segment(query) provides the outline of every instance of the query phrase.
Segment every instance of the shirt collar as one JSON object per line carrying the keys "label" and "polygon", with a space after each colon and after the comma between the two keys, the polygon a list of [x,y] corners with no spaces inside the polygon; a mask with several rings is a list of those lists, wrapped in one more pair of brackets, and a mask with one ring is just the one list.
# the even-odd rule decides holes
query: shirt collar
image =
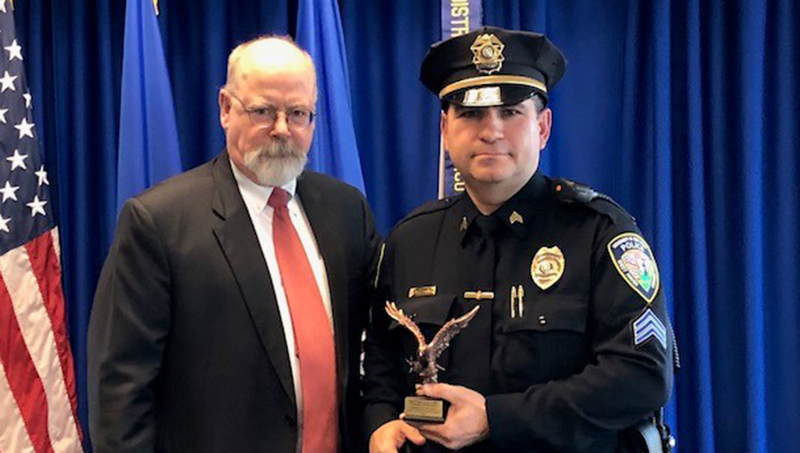
{"label": "shirt collar", "polygon": [[[537,212],[544,207],[549,185],[548,179],[538,169],[528,182],[515,194],[491,215],[499,219],[502,225],[520,237],[524,237],[528,226],[532,223],[533,219]],[[459,222],[459,234],[462,245],[466,237],[478,230],[474,224],[475,218],[482,215],[466,193],[464,197],[462,218]]]}
{"label": "shirt collar", "polygon": [[[253,181],[243,173],[241,171],[231,159],[230,164],[236,181],[245,204],[250,211],[260,214],[267,206],[267,202],[275,186],[263,186],[258,184]],[[289,192],[293,199],[296,192],[297,182],[296,178],[280,188]]]}

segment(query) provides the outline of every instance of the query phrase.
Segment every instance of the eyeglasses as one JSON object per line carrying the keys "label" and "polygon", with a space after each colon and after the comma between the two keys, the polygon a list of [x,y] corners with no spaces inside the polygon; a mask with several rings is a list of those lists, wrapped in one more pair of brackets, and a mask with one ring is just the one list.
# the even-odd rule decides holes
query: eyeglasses
{"label": "eyeglasses", "polygon": [[312,123],[316,114],[317,113],[312,110],[301,107],[292,107],[287,110],[281,110],[271,106],[247,107],[244,102],[231,92],[226,90],[226,91],[232,98],[237,100],[248,114],[252,122],[258,126],[263,127],[270,127],[274,124],[278,117],[278,113],[282,112],[286,119],[288,126],[297,129],[304,129]]}

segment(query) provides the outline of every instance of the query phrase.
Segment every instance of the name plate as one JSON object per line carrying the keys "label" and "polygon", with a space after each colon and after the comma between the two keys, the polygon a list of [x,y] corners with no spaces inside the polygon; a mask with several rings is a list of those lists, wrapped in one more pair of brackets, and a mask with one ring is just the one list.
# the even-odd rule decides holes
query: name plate
{"label": "name plate", "polygon": [[404,411],[404,417],[406,420],[438,423],[442,423],[445,421],[447,409],[447,402],[439,399],[435,399],[422,396],[410,396],[405,398]]}

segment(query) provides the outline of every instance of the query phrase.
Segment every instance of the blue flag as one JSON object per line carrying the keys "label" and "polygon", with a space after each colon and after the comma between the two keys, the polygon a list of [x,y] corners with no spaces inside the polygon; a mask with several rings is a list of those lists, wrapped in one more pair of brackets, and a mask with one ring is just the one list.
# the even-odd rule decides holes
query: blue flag
{"label": "blue flag", "polygon": [[156,183],[182,171],[172,93],[154,6],[151,0],[127,0],[124,39],[117,186],[117,213],[127,199]]}
{"label": "blue flag", "polygon": [[[483,5],[482,0],[471,0],[458,2],[458,6],[454,6],[452,0],[441,0],[441,22],[442,40],[466,34],[482,27],[483,15]],[[460,173],[455,167],[442,142],[440,142],[439,163],[439,186],[438,197],[442,198],[456,195],[465,191],[465,183]]]}
{"label": "blue flag", "polygon": [[365,193],[365,189],[353,124],[348,72],[341,20],[336,0],[300,0],[299,5],[297,32],[297,43],[311,54],[317,70],[319,93],[315,135],[309,155],[309,168],[338,178],[356,187]]}

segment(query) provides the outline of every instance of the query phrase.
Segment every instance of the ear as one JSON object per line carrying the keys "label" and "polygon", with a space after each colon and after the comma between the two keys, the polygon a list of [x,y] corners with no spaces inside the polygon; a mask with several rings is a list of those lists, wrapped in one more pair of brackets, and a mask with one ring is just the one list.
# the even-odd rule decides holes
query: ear
{"label": "ear", "polygon": [[442,111],[441,116],[440,125],[442,142],[445,149],[448,149],[448,141],[447,137],[448,127],[448,119],[446,111]]}
{"label": "ear", "polygon": [[546,108],[538,114],[537,118],[537,122],[539,127],[540,149],[541,151],[546,146],[549,139],[551,133],[552,121],[552,116],[553,114],[551,109]]}
{"label": "ear", "polygon": [[220,111],[220,123],[223,129],[227,130],[228,125],[230,120],[230,111],[232,106],[230,98],[224,88],[220,90],[218,100]]}

